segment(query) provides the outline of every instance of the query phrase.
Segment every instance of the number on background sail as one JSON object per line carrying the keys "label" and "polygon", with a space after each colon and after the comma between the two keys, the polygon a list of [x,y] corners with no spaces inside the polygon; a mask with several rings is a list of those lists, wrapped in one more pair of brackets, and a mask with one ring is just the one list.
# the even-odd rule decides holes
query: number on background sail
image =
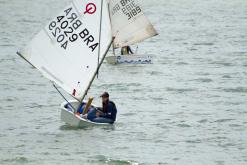
{"label": "number on background sail", "polygon": [[[48,23],[34,38],[25,48],[21,53],[26,60],[27,60],[39,70],[41,71],[44,76],[53,81],[61,87],[67,92],[76,98],[81,99],[94,75],[96,73],[98,65],[98,54],[99,45],[100,43],[100,57],[101,59],[106,52],[108,47],[111,43],[111,28],[108,10],[108,5],[105,1],[97,0],[74,0]],[[102,18],[101,40],[99,43],[99,37],[101,9],[101,2],[103,3]]]}
{"label": "number on background sail", "polygon": [[110,0],[110,13],[112,29],[112,35],[115,37],[114,42],[114,47],[121,47],[139,42],[158,34],[155,30],[152,25],[143,13],[143,12],[139,5],[138,5],[136,0]]}

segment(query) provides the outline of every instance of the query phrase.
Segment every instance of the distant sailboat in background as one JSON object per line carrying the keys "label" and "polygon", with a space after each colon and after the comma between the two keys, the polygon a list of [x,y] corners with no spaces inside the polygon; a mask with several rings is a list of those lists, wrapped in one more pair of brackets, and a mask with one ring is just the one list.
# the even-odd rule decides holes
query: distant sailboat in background
{"label": "distant sailboat in background", "polygon": [[83,118],[76,114],[81,105],[88,103],[84,99],[108,51],[113,43],[115,48],[139,42],[149,37],[157,34],[151,25],[144,16],[140,8],[136,4],[134,0],[86,0],[73,0],[68,6],[44,27],[22,51],[16,53],[19,55],[43,74],[47,78],[59,86],[72,96],[75,100],[69,101],[63,96],[66,101],[61,104],[61,119],[68,124],[75,126],[82,126],[90,124],[103,124],[101,123],[95,123]]}
{"label": "distant sailboat in background", "polygon": [[140,6],[138,5],[136,0],[110,0],[109,10],[112,30],[112,34],[115,38],[113,44],[113,53],[114,55],[106,57],[107,62],[112,64],[127,63],[137,64],[140,63],[151,63],[151,57],[148,55],[138,55],[136,50],[133,54],[125,55],[115,55],[115,49],[120,48],[141,42],[145,40],[158,34],[148,19],[144,14]]}

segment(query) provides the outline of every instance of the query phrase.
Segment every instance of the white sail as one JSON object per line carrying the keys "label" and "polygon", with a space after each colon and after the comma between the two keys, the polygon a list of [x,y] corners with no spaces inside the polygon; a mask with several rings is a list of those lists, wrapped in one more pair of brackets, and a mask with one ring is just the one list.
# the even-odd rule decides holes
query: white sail
{"label": "white sail", "polygon": [[[98,64],[98,51],[100,46],[100,61],[110,46],[112,37],[111,34],[111,27],[109,17],[107,0],[94,0],[90,1],[82,0],[73,0],[69,5],[43,28],[25,48],[21,53],[22,56],[35,67],[47,78],[54,82],[64,89],[64,90],[78,99],[82,98],[87,90],[97,70]],[[101,17],[101,2],[103,3],[102,19],[101,42],[99,40]]]}
{"label": "white sail", "polygon": [[154,28],[145,15],[144,15],[142,10],[139,5],[138,5],[136,0],[110,0],[110,8],[109,6],[111,20],[112,30],[112,35],[115,37],[114,42],[114,47],[116,48],[140,42],[155,35],[157,35],[157,33]]}

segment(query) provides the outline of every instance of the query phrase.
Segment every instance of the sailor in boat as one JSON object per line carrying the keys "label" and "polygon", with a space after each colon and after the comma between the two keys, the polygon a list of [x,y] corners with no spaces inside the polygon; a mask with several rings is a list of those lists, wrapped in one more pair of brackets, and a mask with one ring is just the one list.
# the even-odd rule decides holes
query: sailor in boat
{"label": "sailor in boat", "polygon": [[121,55],[128,55],[133,54],[133,52],[130,47],[131,46],[125,46],[121,48]]}
{"label": "sailor in boat", "polygon": [[90,108],[87,114],[81,116],[84,118],[90,120],[94,122],[101,123],[109,123],[113,124],[114,123],[116,119],[117,111],[115,104],[115,103],[109,100],[109,96],[108,92],[104,92],[101,96],[102,100],[102,108],[96,108],[90,107]]}

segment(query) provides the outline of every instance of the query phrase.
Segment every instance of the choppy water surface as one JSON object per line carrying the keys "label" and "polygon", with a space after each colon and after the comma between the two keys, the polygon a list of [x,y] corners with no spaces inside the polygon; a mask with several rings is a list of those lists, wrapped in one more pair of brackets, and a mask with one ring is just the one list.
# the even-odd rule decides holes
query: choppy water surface
{"label": "choppy water surface", "polygon": [[[90,92],[90,96],[96,96],[108,89],[112,99],[116,103],[119,110],[117,123],[111,127],[94,127],[82,129],[74,129],[67,126],[60,120],[59,104],[63,101],[48,80],[44,79],[40,74],[15,54],[16,50],[23,47],[50,19],[69,2],[65,0],[37,0],[33,1],[25,0],[0,0],[0,143],[0,164],[28,164],[32,165],[51,164],[128,165],[173,164],[180,165],[184,164],[201,165],[247,165],[247,41],[247,0],[210,0],[206,1],[190,0],[171,0],[141,1],[146,13],[155,26],[160,35],[139,45],[139,53],[153,54],[154,62],[150,65],[125,65],[113,66],[105,63],[101,69],[99,78],[94,83]],[[99,97],[94,103],[100,103]]]}

